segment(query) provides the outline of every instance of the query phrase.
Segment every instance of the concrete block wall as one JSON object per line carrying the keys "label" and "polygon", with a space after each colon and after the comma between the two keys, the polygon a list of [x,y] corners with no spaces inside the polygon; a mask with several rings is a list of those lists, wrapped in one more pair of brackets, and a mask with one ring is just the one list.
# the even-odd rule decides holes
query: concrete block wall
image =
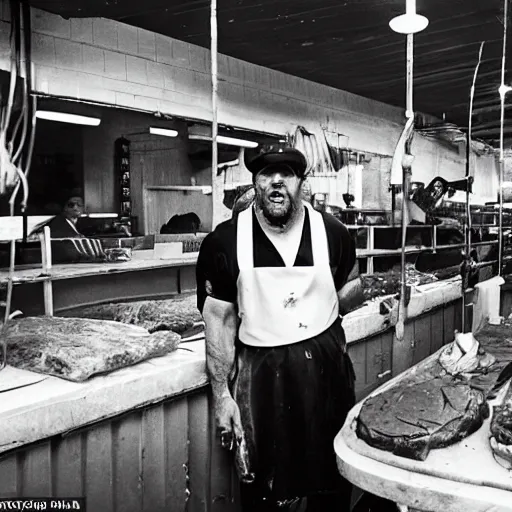
{"label": "concrete block wall", "polygon": [[[33,8],[33,56],[36,91],[52,95],[107,103],[123,107],[211,121],[210,54],[206,49],[113,21],[99,18],[67,20]],[[292,131],[298,123],[317,133],[322,127],[347,136],[349,148],[385,155],[392,155],[404,122],[403,110],[352,94],[248,63],[219,54],[219,122],[237,127],[280,134]],[[427,182],[440,172],[448,179],[460,179],[464,174],[464,157],[455,149],[417,135],[412,149],[416,156],[413,180]],[[478,157],[475,167],[477,190],[485,190],[485,201],[496,197],[489,184],[496,175],[497,169],[493,157]],[[9,25],[8,2],[1,0],[0,43],[0,69],[9,69]]]}

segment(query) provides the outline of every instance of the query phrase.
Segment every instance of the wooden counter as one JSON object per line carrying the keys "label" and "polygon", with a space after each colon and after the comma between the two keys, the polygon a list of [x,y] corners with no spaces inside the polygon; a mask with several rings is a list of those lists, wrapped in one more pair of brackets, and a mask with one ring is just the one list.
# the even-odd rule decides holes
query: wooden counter
{"label": "wooden counter", "polygon": [[[0,497],[87,496],[89,510],[139,512],[238,512],[237,484],[231,468],[229,455],[219,448],[210,407],[211,402],[205,369],[204,342],[184,343],[178,351],[80,384],[9,368],[0,373]],[[406,322],[404,340],[399,342],[394,338],[394,314],[379,315],[379,300],[375,300],[346,316],[343,321],[349,344],[348,349],[356,371],[356,386],[359,399],[452,340],[454,328],[460,319],[460,282],[456,279],[413,290],[410,310],[415,316]],[[68,293],[76,292],[79,279],[97,279],[98,287],[107,298],[111,292],[101,281],[112,275],[120,279],[157,270],[190,269],[193,275],[194,266],[166,261],[165,267],[62,279],[55,282],[55,288],[60,282],[73,284]],[[36,283],[14,287],[20,289],[38,285]],[[161,285],[152,279],[147,288]]]}
{"label": "wooden counter", "polygon": [[[169,268],[181,266],[195,265],[197,260],[197,254],[193,253],[189,256],[184,256],[179,258],[157,259],[142,256],[134,258],[128,262],[110,263],[89,263],[61,264],[53,265],[51,271],[45,275],[40,266],[30,266],[30,268],[18,267],[15,272],[13,282],[18,284],[41,282],[46,280],[50,280],[54,281],[72,279],[109,274],[118,274],[162,268]],[[4,268],[0,272],[0,284],[7,283],[8,273]],[[137,251],[140,253],[146,252],[144,251]]]}
{"label": "wooden counter", "polygon": [[[49,274],[44,274],[40,267],[20,269],[16,270],[14,278],[15,285],[13,293],[13,310],[20,309],[26,316],[44,314],[43,282],[52,280],[54,310],[56,314],[73,308],[116,301],[169,298],[177,294],[195,290],[195,269],[197,254],[170,259],[156,259],[140,255],[128,262],[112,263],[54,265]],[[4,269],[0,274],[0,283],[6,283],[7,273]]]}

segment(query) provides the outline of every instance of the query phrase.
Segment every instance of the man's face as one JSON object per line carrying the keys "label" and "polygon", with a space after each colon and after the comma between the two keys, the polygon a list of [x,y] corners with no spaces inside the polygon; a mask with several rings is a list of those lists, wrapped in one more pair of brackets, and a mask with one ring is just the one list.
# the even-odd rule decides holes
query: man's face
{"label": "man's face", "polygon": [[302,180],[296,176],[292,169],[287,166],[279,166],[275,165],[267,168],[259,172],[255,178],[256,206],[261,209],[265,217],[271,224],[278,225],[284,225],[290,218],[292,214],[299,206],[301,199],[301,190]]}
{"label": "man's face", "polygon": [[65,204],[63,212],[66,218],[73,220],[79,218],[83,212],[83,202],[82,198],[78,197],[71,197]]}

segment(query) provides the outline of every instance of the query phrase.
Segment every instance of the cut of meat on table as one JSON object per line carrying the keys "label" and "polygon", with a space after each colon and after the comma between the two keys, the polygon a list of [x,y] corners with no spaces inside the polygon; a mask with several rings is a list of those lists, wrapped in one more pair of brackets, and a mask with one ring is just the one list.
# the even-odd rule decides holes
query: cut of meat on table
{"label": "cut of meat on table", "polygon": [[196,298],[194,294],[190,296],[164,300],[150,300],[121,303],[113,303],[83,308],[73,311],[72,315],[76,317],[116,321],[121,323],[137,325],[146,328],[150,333],[162,330],[170,330],[182,334],[196,324],[202,321],[202,317],[196,306]]}
{"label": "cut of meat on table", "polygon": [[483,392],[472,388],[468,384],[455,382],[452,377],[446,376],[407,386],[398,385],[368,399],[363,405],[357,420],[357,436],[372,447],[391,452],[395,455],[417,460],[425,460],[431,449],[442,448],[453,444],[465,438],[480,428],[484,420],[489,414],[488,406]]}
{"label": "cut of meat on table", "polygon": [[40,316],[23,318],[9,323],[6,330],[8,352],[7,363],[13,367],[59,377],[76,382],[84,381],[94,375],[111,372],[155,357],[162,356],[176,350],[180,342],[181,336],[171,331],[158,332],[152,334],[142,327],[115,322],[90,319],[53,317]]}
{"label": "cut of meat on table", "polygon": [[499,463],[508,470],[512,470],[512,388],[510,384],[501,404],[493,407],[492,412],[490,445],[497,461]]}
{"label": "cut of meat on table", "polygon": [[[363,291],[365,299],[369,300],[376,297],[395,294],[400,292],[401,272],[399,268],[384,272],[379,272],[361,276],[363,285]],[[428,274],[420,272],[415,269],[413,264],[407,264],[406,269],[406,280],[408,285],[416,286],[435,282],[439,279],[432,274]]]}

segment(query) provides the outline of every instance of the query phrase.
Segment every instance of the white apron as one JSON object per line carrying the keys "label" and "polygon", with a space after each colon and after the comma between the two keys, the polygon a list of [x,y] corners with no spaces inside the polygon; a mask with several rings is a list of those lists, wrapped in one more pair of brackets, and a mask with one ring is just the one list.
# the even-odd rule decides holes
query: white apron
{"label": "white apron", "polygon": [[240,272],[237,282],[239,315],[241,322],[239,332],[239,340],[246,345],[262,347],[280,346],[295,343],[319,335],[331,326],[339,315],[338,299],[330,267],[328,242],[324,222],[321,214],[314,210],[308,203],[304,203],[309,213],[313,259],[314,266],[284,267],[254,267],[253,256],[253,208],[249,208],[239,214],[237,232],[237,259]]}

